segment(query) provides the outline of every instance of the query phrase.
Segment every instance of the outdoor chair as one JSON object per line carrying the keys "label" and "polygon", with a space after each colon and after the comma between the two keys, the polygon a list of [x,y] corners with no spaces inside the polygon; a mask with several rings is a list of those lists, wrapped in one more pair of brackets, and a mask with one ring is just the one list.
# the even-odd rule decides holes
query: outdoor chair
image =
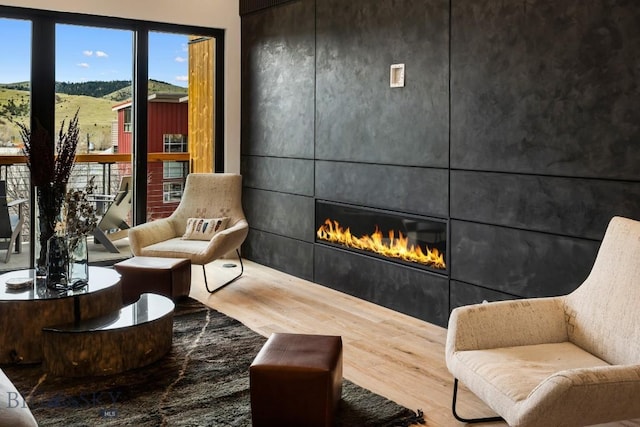
{"label": "outdoor chair", "polygon": [[[192,173],[187,176],[184,192],[178,207],[169,217],[152,221],[129,229],[129,241],[132,253],[136,256],[191,259],[192,264],[202,265],[206,290],[211,293],[221,289],[239,278],[243,273],[243,265],[239,249],[248,234],[249,227],[242,208],[242,178],[239,174],[221,173]],[[211,290],[207,281],[205,265],[225,256],[234,250],[240,262],[241,270],[239,274],[223,284]]]}
{"label": "outdoor chair", "polygon": [[[637,305],[640,300],[640,222],[616,216],[610,222],[589,276],[576,290],[565,296],[495,302],[454,308],[450,318],[446,346],[446,364],[454,377],[453,412],[457,420],[465,422],[479,422],[503,419],[511,426],[584,426],[640,417],[640,312]],[[501,417],[462,419],[456,411],[458,379]]]}
{"label": "outdoor chair", "polygon": [[94,241],[103,245],[109,252],[116,253],[120,252],[113,242],[121,239],[127,237],[130,226],[127,222],[132,208],[132,185],[131,176],[124,176],[121,180],[118,191],[111,202],[107,202],[108,206],[97,225],[93,231]]}
{"label": "outdoor chair", "polygon": [[[5,257],[5,263],[9,262],[13,249],[17,253],[21,253],[21,248],[20,235],[22,231],[24,220],[21,204],[27,201],[24,199],[19,199],[8,201],[6,189],[6,181],[0,181],[0,250],[7,250]],[[19,214],[10,214],[8,208],[12,206],[19,206]]]}

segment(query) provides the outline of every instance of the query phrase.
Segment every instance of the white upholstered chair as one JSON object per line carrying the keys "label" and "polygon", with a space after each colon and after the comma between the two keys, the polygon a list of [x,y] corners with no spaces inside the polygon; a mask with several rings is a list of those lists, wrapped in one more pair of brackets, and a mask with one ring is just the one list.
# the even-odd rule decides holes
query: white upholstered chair
{"label": "white upholstered chair", "polygon": [[[240,277],[243,272],[242,259],[239,250],[248,233],[248,225],[241,205],[242,178],[239,174],[221,173],[192,173],[187,176],[184,192],[179,205],[171,216],[129,228],[129,240],[132,253],[137,256],[176,258],[189,258],[193,264],[202,265],[207,290],[212,293],[231,283]],[[235,251],[240,262],[241,270],[239,274],[222,285],[211,290],[207,281],[205,265]],[[187,239],[183,238],[189,218],[211,219],[216,218],[229,218],[225,229],[218,232],[209,241]]]}
{"label": "white upholstered chair", "polygon": [[512,426],[582,426],[640,417],[640,222],[615,216],[610,223],[589,276],[575,291],[566,296],[498,302],[460,307],[453,310],[450,318],[446,346],[446,363],[454,378],[453,413],[459,421],[480,422],[488,419],[465,419],[456,414],[456,394],[459,380]]}

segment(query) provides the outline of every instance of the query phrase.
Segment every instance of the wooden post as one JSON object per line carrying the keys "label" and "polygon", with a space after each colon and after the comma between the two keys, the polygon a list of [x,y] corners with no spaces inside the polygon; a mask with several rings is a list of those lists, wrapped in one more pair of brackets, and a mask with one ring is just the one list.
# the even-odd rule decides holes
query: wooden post
{"label": "wooden post", "polygon": [[215,79],[215,39],[209,37],[189,36],[189,79],[188,94],[189,98],[188,129],[188,141],[190,156],[190,172],[210,173],[214,171],[215,122],[215,105],[214,101],[215,97],[214,83]]}

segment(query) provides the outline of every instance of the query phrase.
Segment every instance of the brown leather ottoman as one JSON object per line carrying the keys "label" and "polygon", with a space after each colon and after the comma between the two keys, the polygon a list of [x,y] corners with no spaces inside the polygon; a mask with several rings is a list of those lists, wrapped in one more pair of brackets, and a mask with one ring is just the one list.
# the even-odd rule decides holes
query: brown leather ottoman
{"label": "brown leather ottoman", "polygon": [[123,300],[124,305],[136,302],[142,293],[153,293],[162,295],[175,300],[177,297],[189,295],[191,280],[191,263],[190,259],[150,257],[133,257],[115,264],[114,267],[121,276]]}
{"label": "brown leather ottoman", "polygon": [[262,348],[250,366],[250,386],[252,421],[253,427],[273,426],[286,427],[328,427],[334,424],[338,403],[341,399],[342,385],[342,342],[340,336],[329,336],[274,333]]}

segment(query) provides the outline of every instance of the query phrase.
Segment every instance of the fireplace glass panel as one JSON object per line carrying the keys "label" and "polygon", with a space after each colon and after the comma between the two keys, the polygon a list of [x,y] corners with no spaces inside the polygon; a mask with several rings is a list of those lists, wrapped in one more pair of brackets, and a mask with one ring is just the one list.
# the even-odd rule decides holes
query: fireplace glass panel
{"label": "fireplace glass panel", "polygon": [[335,246],[372,256],[380,257],[387,260],[446,274],[446,254],[447,224],[445,220],[441,220],[381,210],[317,201],[316,208],[316,242]]}

